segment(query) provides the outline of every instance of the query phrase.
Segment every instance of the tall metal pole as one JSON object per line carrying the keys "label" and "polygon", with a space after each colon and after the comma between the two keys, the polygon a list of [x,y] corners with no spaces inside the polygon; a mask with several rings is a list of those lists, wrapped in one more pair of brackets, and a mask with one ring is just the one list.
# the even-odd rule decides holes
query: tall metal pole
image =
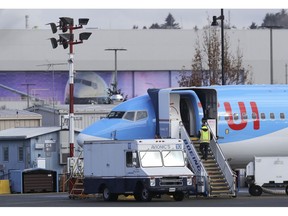
{"label": "tall metal pole", "polygon": [[280,29],[284,27],[282,26],[276,26],[270,25],[272,26],[262,26],[262,27],[271,29],[270,30],[270,84],[273,84],[274,83],[273,76],[273,29]]}
{"label": "tall metal pole", "polygon": [[221,9],[221,62],[222,66],[221,64],[222,70],[221,68],[222,72],[221,70],[222,74],[222,85],[225,85],[225,80],[224,65],[224,58],[225,60],[224,55],[224,18],[223,9]]}
{"label": "tall metal pole", "polygon": [[114,82],[115,86],[113,87],[115,88],[114,91],[115,92],[116,92],[118,88],[117,84],[118,86],[118,81],[117,74],[118,76],[117,71],[117,49],[115,49],[115,73]]}
{"label": "tall metal pole", "polygon": [[287,75],[288,77],[287,70],[287,62],[285,65],[285,78],[286,82],[285,82],[287,85]]}
{"label": "tall metal pole", "polygon": [[115,93],[117,90],[118,86],[116,85],[118,85],[118,81],[117,74],[118,76],[117,72],[118,74],[117,69],[117,51],[127,51],[127,49],[121,48],[107,48],[109,49],[105,49],[105,51],[114,51],[115,68],[114,79],[114,85],[113,92]]}
{"label": "tall metal pole", "polygon": [[[69,57],[68,61],[69,67],[69,143],[70,157],[73,157],[74,155],[74,62],[73,57],[74,59],[73,46],[73,41],[69,42]],[[69,28],[70,34],[73,35],[73,25],[70,25]]]}
{"label": "tall metal pole", "polygon": [[270,83],[273,84],[273,36],[272,29],[273,29],[271,26],[270,31]]}

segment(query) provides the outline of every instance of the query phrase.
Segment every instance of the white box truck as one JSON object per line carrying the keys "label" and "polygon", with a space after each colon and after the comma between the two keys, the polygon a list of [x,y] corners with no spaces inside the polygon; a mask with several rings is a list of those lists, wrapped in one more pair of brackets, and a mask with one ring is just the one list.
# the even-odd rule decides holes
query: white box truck
{"label": "white box truck", "polygon": [[186,155],[184,151],[184,145],[182,140],[178,139],[145,139],[141,140],[134,140],[126,141],[112,140],[90,141],[84,143],[84,194],[102,194],[105,201],[116,201],[119,195],[133,195],[137,201],[150,201],[154,197],[161,197],[162,194],[172,195],[175,201],[182,201],[187,193],[196,189],[193,183],[193,173],[186,165]]}
{"label": "white box truck", "polygon": [[288,157],[255,157],[253,161],[249,163],[246,167],[246,181],[249,187],[249,193],[253,196],[260,196],[265,188],[270,188],[277,189],[285,187],[285,191],[288,196]]}

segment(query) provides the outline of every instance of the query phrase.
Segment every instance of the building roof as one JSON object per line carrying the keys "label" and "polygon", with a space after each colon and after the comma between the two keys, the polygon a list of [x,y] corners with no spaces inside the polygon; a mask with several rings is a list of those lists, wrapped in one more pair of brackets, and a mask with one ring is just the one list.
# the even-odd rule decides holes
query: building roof
{"label": "building roof", "polygon": [[24,110],[10,109],[1,109],[0,112],[0,120],[3,119],[42,119],[42,115]]}
{"label": "building roof", "polygon": [[[74,113],[77,114],[88,114],[103,113],[107,113],[111,111],[117,104],[98,104],[94,105],[90,104],[74,104]],[[58,114],[68,114],[69,112],[69,104],[59,104],[52,106],[53,105],[48,105],[33,107],[29,108],[29,110],[37,109],[40,110],[53,113],[57,110]]]}
{"label": "building roof", "polygon": [[5,140],[9,139],[10,140],[27,139],[42,135],[50,133],[61,130],[61,127],[32,127],[30,128],[12,128],[5,130],[0,131],[0,140]]}

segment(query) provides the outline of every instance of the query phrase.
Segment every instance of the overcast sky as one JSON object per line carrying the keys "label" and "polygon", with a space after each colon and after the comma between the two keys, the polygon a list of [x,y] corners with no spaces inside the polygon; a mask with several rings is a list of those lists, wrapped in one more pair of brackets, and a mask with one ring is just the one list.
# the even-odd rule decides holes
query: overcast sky
{"label": "overcast sky", "polygon": [[[288,9],[287,4],[282,0],[280,5],[277,0],[273,0],[273,7],[262,2],[260,7],[256,4],[252,5],[245,5],[243,0],[240,5],[227,4],[227,0],[204,0],[197,4],[192,0],[161,0],[156,4],[157,0],[147,0],[143,3],[136,0],[106,0],[100,4],[92,0],[82,0],[74,1],[64,0],[60,1],[52,0],[46,2],[34,0],[7,0],[6,3],[0,3],[0,29],[24,29],[28,24],[28,28],[37,27],[41,29],[50,27],[45,24],[52,22],[58,22],[59,18],[64,16],[74,18],[75,22],[79,18],[90,18],[87,28],[110,29],[131,29],[135,25],[141,29],[144,25],[149,28],[153,23],[163,24],[168,14],[171,13],[177,22],[184,29],[191,29],[196,26],[201,28],[208,23],[207,18],[211,20],[213,15],[220,16],[220,15],[221,1],[225,2],[224,12],[225,22],[240,29],[247,28],[254,22],[258,25],[262,24],[264,18],[267,13],[276,13],[283,9]],[[220,4],[215,5],[215,1],[220,2]],[[28,17],[27,21],[25,18],[26,14]]]}

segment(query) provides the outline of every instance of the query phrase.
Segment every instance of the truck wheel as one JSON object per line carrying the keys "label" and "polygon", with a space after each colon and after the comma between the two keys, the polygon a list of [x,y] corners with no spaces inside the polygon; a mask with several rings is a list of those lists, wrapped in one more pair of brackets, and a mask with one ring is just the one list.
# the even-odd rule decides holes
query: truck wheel
{"label": "truck wheel", "polygon": [[108,187],[105,187],[103,191],[103,197],[104,201],[116,201],[118,199],[118,195],[116,194],[110,193],[110,191]]}
{"label": "truck wheel", "polygon": [[173,194],[173,197],[175,201],[182,201],[184,199],[184,195],[185,196],[183,192],[177,192]]}
{"label": "truck wheel", "polygon": [[[140,191],[139,196],[140,200],[144,202],[148,202],[152,200],[152,196],[150,192],[147,188],[143,186],[140,190],[139,193]],[[137,194],[136,198],[138,196]],[[137,201],[137,198],[136,199]]]}
{"label": "truck wheel", "polygon": [[285,189],[286,194],[288,195],[288,184]]}
{"label": "truck wheel", "polygon": [[141,201],[141,198],[140,193],[134,193],[134,197],[136,201]]}
{"label": "truck wheel", "polygon": [[255,196],[261,196],[262,192],[263,191],[261,187],[257,185],[252,185],[249,187],[249,191],[250,195]]}

